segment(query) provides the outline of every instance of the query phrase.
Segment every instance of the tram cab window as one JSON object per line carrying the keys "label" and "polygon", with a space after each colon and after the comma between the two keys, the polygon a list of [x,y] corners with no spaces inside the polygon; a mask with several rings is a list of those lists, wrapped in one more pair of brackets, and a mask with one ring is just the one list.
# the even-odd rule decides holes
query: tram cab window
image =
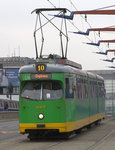
{"label": "tram cab window", "polygon": [[65,78],[65,95],[66,99],[73,99],[74,97],[74,93],[73,86],[74,88],[73,83],[73,78]]}
{"label": "tram cab window", "polygon": [[32,81],[25,83],[25,84],[22,90],[21,94],[22,98],[33,100],[54,100],[62,98],[63,94],[61,83],[58,81],[54,81],[48,80],[50,81],[40,81],[32,82]]}

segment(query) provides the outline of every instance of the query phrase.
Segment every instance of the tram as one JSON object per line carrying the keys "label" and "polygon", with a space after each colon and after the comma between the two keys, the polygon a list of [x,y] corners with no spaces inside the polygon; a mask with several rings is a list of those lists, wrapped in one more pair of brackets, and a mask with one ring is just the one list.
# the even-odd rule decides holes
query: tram
{"label": "tram", "polygon": [[20,132],[24,134],[25,133],[29,133],[30,138],[35,135],[44,134],[50,132],[68,133],[82,128],[95,122],[96,123],[105,117],[104,83],[103,77],[87,72],[83,71],[75,66],[68,64],[66,59],[53,58],[49,58],[45,59],[47,63],[43,60],[36,64],[31,65],[22,67],[19,72],[20,84],[20,113],[19,122]]}
{"label": "tram", "polygon": [[[101,119],[105,118],[105,97],[104,80],[101,76],[87,72],[82,70],[82,66],[79,64],[74,62],[67,59],[67,46],[65,52],[65,56],[63,51],[62,38],[61,39],[62,52],[62,56],[51,54],[47,56],[43,57],[42,52],[43,46],[42,42],[40,56],[39,58],[37,52],[36,37],[35,35],[38,30],[39,29],[35,29],[34,35],[36,52],[36,60],[35,64],[33,64],[21,67],[19,71],[20,86],[19,103],[19,127],[20,133],[24,134],[28,134],[30,139],[37,138],[35,137],[51,134],[56,135],[56,134],[68,136],[73,132],[78,132],[84,127],[89,126],[93,123],[98,123]],[[39,16],[42,11],[60,11],[64,13],[66,12],[66,9],[60,9],[62,8],[56,9],[36,9],[35,11]],[[43,38],[43,31],[42,29],[43,25],[41,25],[42,40]],[[63,34],[66,38],[68,43],[67,35]],[[62,37],[62,31],[60,31],[61,35]],[[66,46],[68,45],[66,42]],[[51,22],[51,20],[48,21]]]}

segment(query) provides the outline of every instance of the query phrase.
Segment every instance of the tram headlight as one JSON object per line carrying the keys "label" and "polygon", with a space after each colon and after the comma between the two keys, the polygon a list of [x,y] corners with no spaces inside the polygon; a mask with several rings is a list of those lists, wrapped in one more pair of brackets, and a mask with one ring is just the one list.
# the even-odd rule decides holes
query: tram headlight
{"label": "tram headlight", "polygon": [[38,116],[39,119],[43,119],[44,117],[44,115],[40,113]]}

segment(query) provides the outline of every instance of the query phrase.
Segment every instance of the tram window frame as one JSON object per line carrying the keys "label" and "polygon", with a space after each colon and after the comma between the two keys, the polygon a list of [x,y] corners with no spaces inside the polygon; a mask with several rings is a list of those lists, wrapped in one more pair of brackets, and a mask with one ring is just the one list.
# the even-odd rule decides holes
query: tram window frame
{"label": "tram window frame", "polygon": [[77,94],[76,99],[79,100],[83,100],[88,99],[88,80],[84,78],[76,78],[76,96]]}
{"label": "tram window frame", "polygon": [[90,98],[92,99],[96,99],[97,97],[97,82],[95,80],[91,80],[89,81],[90,89]]}
{"label": "tram window frame", "polygon": [[[74,98],[74,78],[72,77],[65,77],[64,82],[65,80],[65,99],[69,100],[73,100]],[[67,83],[66,80],[70,81]],[[71,84],[68,83],[71,82]]]}
{"label": "tram window frame", "polygon": [[75,85],[76,89],[75,87],[76,100],[80,99],[79,98],[79,94],[78,87],[78,78],[76,76],[76,87]]}
{"label": "tram window frame", "polygon": [[[37,84],[37,81],[31,81],[25,82],[25,83],[22,88],[21,91],[21,97],[24,99],[28,100],[32,101],[30,100],[35,101],[33,100],[38,101],[42,101],[61,100],[59,99],[63,98],[63,89],[61,81],[57,80],[39,80]],[[51,89],[47,89],[51,87],[47,86],[46,88],[45,83],[47,82],[52,83],[51,88]],[[59,84],[57,88],[57,86],[54,86],[56,82]],[[28,89],[24,88],[26,87],[28,87]],[[29,85],[27,86],[27,84],[31,84]],[[52,89],[53,87],[55,89]],[[60,88],[59,86],[60,84]],[[39,98],[38,96],[39,94]],[[60,89],[57,89],[58,88]],[[37,97],[34,97],[35,96]]]}
{"label": "tram window frame", "polygon": [[104,98],[105,97],[105,93],[104,82],[98,82],[98,97],[100,98]]}
{"label": "tram window frame", "polygon": [[78,100],[82,100],[83,98],[83,82],[82,78],[78,78],[78,90],[77,88],[78,92]]}
{"label": "tram window frame", "polygon": [[84,99],[88,99],[88,82],[85,78],[84,80],[83,89],[84,95]]}

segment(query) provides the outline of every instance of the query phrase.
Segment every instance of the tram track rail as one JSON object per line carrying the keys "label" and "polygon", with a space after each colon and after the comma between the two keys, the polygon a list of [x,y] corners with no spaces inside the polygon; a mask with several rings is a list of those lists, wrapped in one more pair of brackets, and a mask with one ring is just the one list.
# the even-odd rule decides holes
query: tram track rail
{"label": "tram track rail", "polygon": [[[108,150],[107,144],[108,146],[108,142],[111,150],[111,143],[113,142],[112,148],[114,149],[114,144],[115,126],[115,118],[111,117],[107,117],[106,119],[101,122],[98,126],[92,125],[92,127],[90,129],[84,128],[81,133],[82,134],[74,134],[67,140],[66,140],[63,138],[56,137],[54,138],[41,138],[31,141],[25,137],[27,136],[25,135],[22,136],[21,134],[17,133],[17,126],[18,124],[16,122],[12,123],[10,121],[9,126],[9,130],[2,130],[4,129],[3,127],[7,128],[5,125],[6,122],[1,123],[1,130],[0,136],[1,134],[0,145],[0,150],[7,150],[8,147],[10,149],[8,150],[13,150],[17,149],[18,150],[22,149],[35,150],[71,150],[69,149],[78,150],[98,150],[103,149]],[[16,133],[14,133],[13,126],[16,128]],[[1,131],[7,131],[5,133]],[[6,148],[6,144],[7,142],[7,146]]]}
{"label": "tram track rail", "polygon": [[[109,131],[101,138],[96,142],[88,147],[86,147],[86,150],[93,150],[102,144],[110,137],[111,137],[112,134],[115,133],[115,128],[113,129],[110,131]],[[39,150],[53,150],[54,147],[57,146],[61,145],[67,142],[67,140],[63,140],[59,142],[54,144],[50,145],[49,146],[42,149]],[[113,119],[111,118],[113,117],[107,117],[105,121],[103,122],[105,123]],[[70,138],[74,138],[78,135],[72,135],[74,136],[70,137]]]}
{"label": "tram track rail", "polygon": [[96,141],[96,143],[92,145],[88,148],[85,150],[93,150],[103,143],[104,142],[115,132],[115,127],[112,131],[107,134],[102,138],[100,140],[99,139],[97,143]]}
{"label": "tram track rail", "polygon": [[[99,140],[97,140],[99,141],[95,143],[87,148],[85,149],[88,150],[93,150],[99,146],[109,138],[115,131],[115,129],[113,129],[113,130],[104,136]],[[59,142],[55,144],[53,144],[49,146],[39,150],[54,150],[52,149],[56,146],[59,146],[60,144],[63,145],[61,144],[68,142],[66,141],[63,141]]]}

